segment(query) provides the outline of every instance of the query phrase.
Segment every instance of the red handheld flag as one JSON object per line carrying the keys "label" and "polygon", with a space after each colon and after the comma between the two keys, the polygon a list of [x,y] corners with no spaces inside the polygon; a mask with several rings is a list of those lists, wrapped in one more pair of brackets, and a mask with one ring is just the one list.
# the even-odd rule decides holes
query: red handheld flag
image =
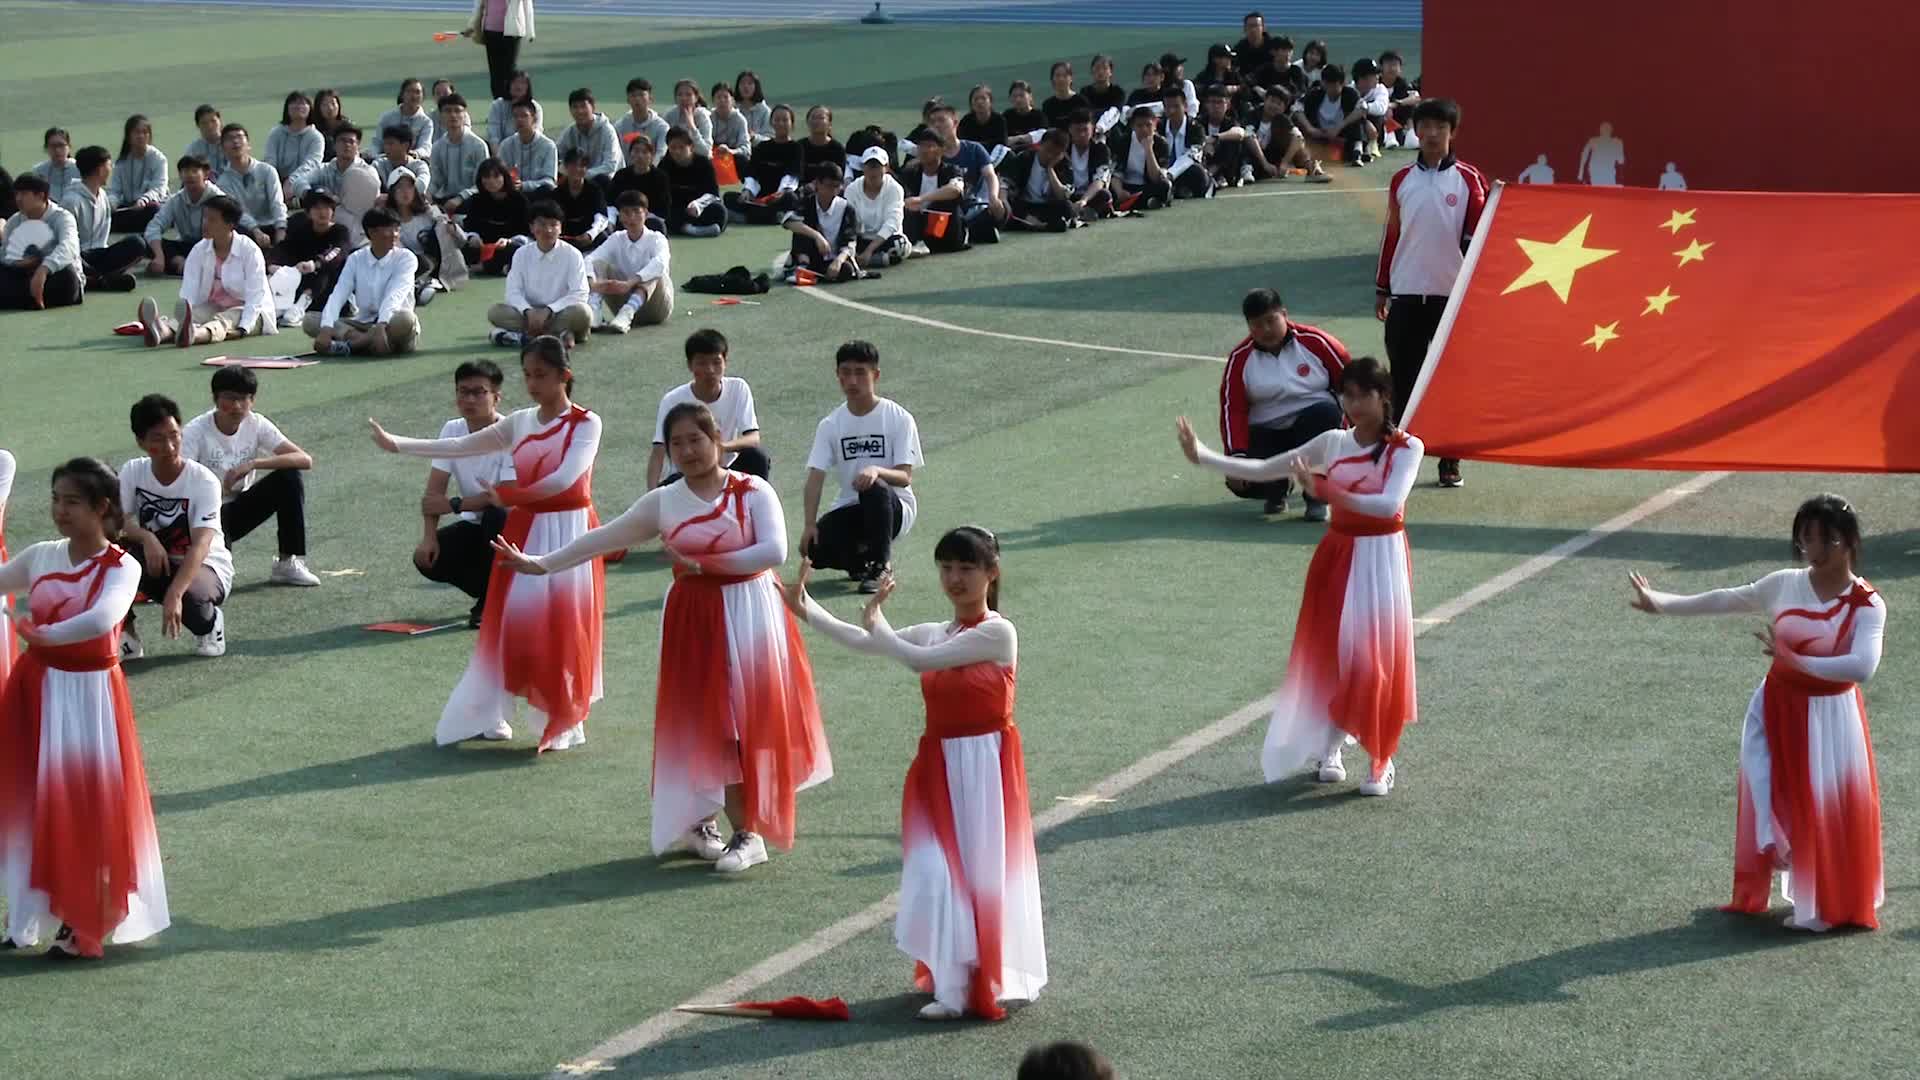
{"label": "red handheld flag", "polygon": [[721,186],[735,186],[742,183],[735,157],[729,149],[723,146],[715,146],[712,157],[717,183]]}
{"label": "red handheld flag", "polygon": [[712,1005],[684,1005],[677,1007],[675,1011],[708,1015],[824,1021],[847,1021],[851,1019],[849,1007],[840,997],[821,1000],[798,996],[773,1001],[749,1001]]}

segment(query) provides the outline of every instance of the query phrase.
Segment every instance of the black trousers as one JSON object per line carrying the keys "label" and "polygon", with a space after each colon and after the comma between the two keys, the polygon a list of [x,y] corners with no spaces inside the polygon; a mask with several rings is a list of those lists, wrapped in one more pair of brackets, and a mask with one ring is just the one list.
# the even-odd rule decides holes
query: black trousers
{"label": "black trousers", "polygon": [[1207,164],[1214,174],[1230,184],[1239,177],[1241,166],[1250,162],[1244,140],[1216,140],[1213,152],[1209,157]]}
{"label": "black trousers", "polygon": [[858,503],[832,510],[817,521],[817,538],[805,554],[815,567],[840,569],[861,577],[873,576],[890,564],[892,542],[903,525],[904,504],[896,489],[883,481],[877,481],[859,495]]}
{"label": "black trousers", "polygon": [[[196,635],[205,635],[213,629],[217,609],[224,601],[226,595],[213,571],[202,564],[182,595],[182,623],[188,631]],[[153,600],[156,606],[175,580],[178,568],[170,564],[164,577],[149,573],[142,554],[139,591]],[[125,626],[134,627],[135,613],[130,611]]]}
{"label": "black trousers", "polygon": [[415,565],[422,576],[432,581],[453,585],[476,601],[476,608],[484,604],[494,560],[492,541],[498,536],[507,520],[507,509],[499,507],[489,507],[481,511],[478,523],[457,519],[438,529],[439,556],[431,566]]}
{"label": "black trousers", "polygon": [[1016,197],[1011,200],[1009,227],[1013,229],[1024,229],[1031,228],[1015,220],[1022,217],[1030,217],[1040,221],[1045,228],[1057,229],[1074,216],[1076,211],[1069,200],[1056,200],[1030,201],[1022,197]]}
{"label": "black trousers", "polygon": [[128,236],[105,247],[83,251],[81,256],[86,272],[86,278],[89,286],[97,286],[109,275],[128,271],[131,267],[148,256],[149,250],[140,237]]}
{"label": "black trousers", "polygon": [[116,208],[112,211],[110,226],[112,233],[122,233],[141,234],[157,213],[159,208],[158,204],[145,206]]}
{"label": "black trousers", "polygon": [[666,208],[665,218],[669,233],[678,234],[687,226],[719,226],[723,232],[729,220],[726,204],[722,201],[715,201],[697,215],[688,213],[686,205],[676,200]]}
{"label": "black trousers", "polygon": [[301,471],[282,469],[268,472],[257,482],[222,507],[222,528],[229,546],[235,544],[271,518],[276,520],[280,556],[306,555],[306,526],[304,516],[304,488]]}
{"label": "black trousers", "polygon": [[1385,326],[1385,344],[1394,385],[1396,415],[1404,414],[1421,371],[1428,349],[1445,309],[1446,296],[1392,296]]}
{"label": "black trousers", "polygon": [[[15,266],[0,266],[0,309],[34,309],[35,305],[30,292],[30,282],[36,270]],[[49,274],[42,291],[42,300],[47,308],[77,305],[82,301],[83,287],[80,272],[74,267],[68,267],[56,273]]]}
{"label": "black trousers", "polygon": [[[771,462],[769,456],[760,447],[750,447],[737,451],[734,463],[725,467],[731,471],[749,474],[764,480],[770,479]],[[682,478],[682,474],[676,471],[665,475],[658,485],[663,487]]]}
{"label": "black trousers", "polygon": [[492,97],[497,99],[508,97],[512,71],[516,68],[521,39],[493,31],[482,31],[482,41],[485,48],[490,80]]}
{"label": "black trousers", "polygon": [[1204,198],[1213,190],[1213,178],[1204,164],[1197,164],[1188,168],[1170,183],[1174,198]]}
{"label": "black trousers", "polygon": [[903,217],[903,229],[911,243],[925,243],[929,250],[936,253],[947,253],[965,250],[969,245],[965,219],[960,215],[951,211],[942,211],[950,213],[947,229],[944,235],[936,237],[929,234],[928,229],[929,216],[927,211],[906,211]]}
{"label": "black trousers", "polygon": [[[1337,402],[1330,396],[1304,409],[1284,425],[1249,425],[1247,456],[1257,459],[1270,458],[1298,448],[1320,434],[1338,427],[1342,420],[1342,412]],[[1284,478],[1276,481],[1246,484],[1234,493],[1243,498],[1281,499],[1291,491],[1291,479]],[[1307,499],[1310,506],[1319,500]]]}
{"label": "black trousers", "polygon": [[1156,182],[1150,179],[1138,186],[1122,181],[1122,188],[1130,194],[1142,195],[1141,203],[1132,209],[1149,209],[1169,205],[1173,197],[1173,185],[1164,179]]}

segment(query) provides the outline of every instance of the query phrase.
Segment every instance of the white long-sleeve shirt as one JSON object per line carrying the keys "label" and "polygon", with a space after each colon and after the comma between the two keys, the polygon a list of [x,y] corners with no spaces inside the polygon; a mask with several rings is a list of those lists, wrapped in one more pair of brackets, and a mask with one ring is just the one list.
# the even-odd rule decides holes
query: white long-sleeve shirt
{"label": "white long-sleeve shirt", "polygon": [[667,277],[670,272],[670,251],[668,238],[658,231],[643,228],[639,239],[635,240],[623,229],[615,232],[593,250],[590,259],[595,276],[606,280],[654,280]]}
{"label": "white long-sleeve shirt", "polygon": [[[141,570],[136,557],[123,551],[120,558],[107,568],[101,589],[91,604],[62,620],[38,626],[38,631],[50,646],[68,645],[93,640],[109,633],[126,618],[138,590]],[[70,556],[70,540],[60,539],[33,544],[9,561],[0,562],[0,596],[11,593],[28,594],[39,580],[53,574],[70,575],[77,569]]]}
{"label": "white long-sleeve shirt", "polygon": [[589,302],[588,276],[585,260],[581,252],[569,244],[556,242],[551,250],[543,252],[537,243],[523,244],[514,252],[507,279],[504,302],[514,310],[523,312],[539,306],[556,312],[574,306],[586,306]]}
{"label": "white long-sleeve shirt", "polygon": [[[616,550],[626,550],[655,537],[671,533],[681,522],[710,514],[720,501],[729,498],[724,488],[718,500],[705,500],[692,493],[683,480],[650,490],[620,516],[536,561],[550,572],[558,572]],[[725,575],[748,575],[783,566],[789,554],[784,511],[771,485],[755,476],[734,474],[748,486],[744,501],[753,541],[728,551],[680,551],[680,555],[698,562],[704,572]]]}
{"label": "white long-sleeve shirt", "polygon": [[415,277],[418,267],[416,255],[397,243],[384,257],[376,258],[370,246],[359,248],[350,254],[324,308],[320,322],[321,328],[333,328],[347,300],[353,301],[360,319],[373,312],[371,322],[387,324],[397,312],[413,310],[415,302]]}
{"label": "white long-sleeve shirt", "polygon": [[828,637],[856,651],[891,657],[916,672],[937,671],[989,662],[1010,668],[1017,667],[1017,633],[1013,623],[993,612],[974,626],[964,627],[956,622],[918,624],[895,631],[880,613],[872,631],[841,621],[808,595],[805,620]]}
{"label": "white long-sleeve shirt", "polygon": [[[1825,613],[1835,608],[1840,599],[1821,601],[1812,587],[1809,568],[1779,570],[1749,584],[1690,595],[1672,594],[1648,589],[1648,595],[1661,615],[1706,615],[1762,613],[1777,621],[1786,612]],[[1782,636],[1775,636],[1775,657],[1815,678],[1840,683],[1862,683],[1873,677],[1882,656],[1886,608],[1884,600],[1877,592],[1855,612],[1850,641],[1831,641],[1831,630],[1819,645],[1838,650],[1834,655],[1808,655],[1794,649]],[[1834,610],[1833,622],[1836,629],[1845,612]],[[1856,578],[1849,591],[1865,586]]]}
{"label": "white long-sleeve shirt", "polygon": [[868,196],[864,176],[845,187],[843,196],[854,211],[858,224],[859,239],[864,242],[890,237],[902,233],[905,195],[901,185],[890,175],[883,175],[880,193]]}
{"label": "white long-sleeve shirt", "polygon": [[223,263],[218,261],[212,239],[200,239],[188,253],[183,271],[180,296],[197,307],[209,303],[217,264],[220,284],[228,294],[243,299],[240,325],[250,333],[274,334],[278,332],[273,299],[267,277],[264,255],[252,238],[236,231],[231,237],[229,253]]}
{"label": "white long-sleeve shirt", "polygon": [[[1339,513],[1391,519],[1401,512],[1417,477],[1425,446],[1417,437],[1403,434],[1404,446],[1387,448],[1377,463],[1370,459],[1376,444],[1361,445],[1348,427],[1321,433],[1297,449],[1265,459],[1227,457],[1202,444],[1198,447],[1200,463],[1228,476],[1254,482],[1266,482],[1289,477],[1294,460],[1303,461],[1315,472],[1324,474],[1317,497],[1335,507]],[[1365,493],[1350,490],[1355,486],[1376,489]],[[1336,464],[1341,468],[1338,477],[1331,473]]]}

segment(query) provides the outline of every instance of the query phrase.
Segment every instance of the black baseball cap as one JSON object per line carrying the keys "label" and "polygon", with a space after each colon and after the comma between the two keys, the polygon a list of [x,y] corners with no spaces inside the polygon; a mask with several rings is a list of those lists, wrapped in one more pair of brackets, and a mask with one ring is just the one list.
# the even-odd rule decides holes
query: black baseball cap
{"label": "black baseball cap", "polygon": [[1166,70],[1171,71],[1173,68],[1186,63],[1186,59],[1178,56],[1172,52],[1162,53],[1159,59],[1159,66]]}
{"label": "black baseball cap", "polygon": [[327,205],[338,207],[337,199],[333,193],[325,189],[316,188],[306,192],[302,199],[303,208],[311,209],[318,202],[324,201]]}
{"label": "black baseball cap", "polygon": [[1209,47],[1207,55],[1209,60],[1219,57],[1233,58],[1234,54],[1233,50],[1224,43],[1215,43]]}

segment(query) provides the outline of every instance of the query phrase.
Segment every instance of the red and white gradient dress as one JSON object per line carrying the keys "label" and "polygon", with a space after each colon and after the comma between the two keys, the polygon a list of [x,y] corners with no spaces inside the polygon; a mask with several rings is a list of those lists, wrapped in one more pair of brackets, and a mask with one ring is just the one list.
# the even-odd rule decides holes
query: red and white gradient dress
{"label": "red and white gradient dress", "polygon": [[998,1002],[1035,1000],[1048,978],[1037,863],[1021,739],[1014,721],[1018,640],[1013,623],[990,611],[979,621],[919,624],[896,632],[881,617],[871,633],[839,620],[809,598],[808,621],[823,633],[857,650],[893,657],[920,673],[927,725],[906,779],[902,805],[903,871],[895,943],[915,961],[915,984],[950,1008],[997,1021],[1006,1015]]}
{"label": "red and white gradient dress", "polygon": [[1404,530],[1404,505],[1418,474],[1425,448],[1418,438],[1398,431],[1383,445],[1359,445],[1350,428],[1324,432],[1296,450],[1266,461],[1226,457],[1201,446],[1202,461],[1231,476],[1254,480],[1283,478],[1290,460],[1301,459],[1322,476],[1320,498],[1331,506],[1330,523],[1310,562],[1285,675],[1262,752],[1263,773],[1270,783],[1330,756],[1350,735],[1370,754],[1373,779],[1378,780],[1396,750],[1404,727],[1417,719],[1410,553]]}
{"label": "red and white gradient dress", "polygon": [[1745,586],[1686,596],[1648,591],[1659,613],[1677,615],[1764,613],[1772,620],[1775,648],[1773,664],[1749,702],[1741,739],[1733,897],[1726,910],[1758,915],[1767,912],[1774,870],[1780,870],[1783,895],[1794,905],[1790,925],[1811,931],[1846,925],[1877,929],[1877,911],[1884,901],[1879,792],[1864,697],[1858,685],[1872,677],[1881,659],[1886,602],[1866,581],[1857,578],[1840,597],[1823,603],[1814,593],[1809,569],[1781,570]]}
{"label": "red and white gradient dress", "polygon": [[0,566],[0,592],[23,592],[31,621],[49,640],[19,655],[0,701],[0,878],[7,902],[6,935],[18,945],[32,946],[66,923],[81,954],[99,957],[104,942],[123,944],[144,940],[168,927],[170,920],[154,817],[127,684],[119,665],[119,631],[137,593],[140,569],[135,558],[114,545],[74,565],[66,539],[35,544]]}
{"label": "red and white gradient dress", "polygon": [[[13,608],[7,589],[0,588],[0,689],[4,689],[19,645],[11,623]],[[0,448],[0,563],[5,563],[8,558],[4,527],[7,507],[16,471],[15,459],[10,452]]]}
{"label": "red and white gradient dress", "polygon": [[[481,736],[510,736],[516,698],[524,698],[530,706],[530,722],[542,727],[538,750],[565,749],[585,744],[585,722],[591,705],[603,696],[602,667],[604,564],[594,561],[544,576],[519,575],[495,563],[473,657],[446,704],[435,733],[438,744],[446,745]],[[599,525],[592,501],[591,478],[602,426],[600,416],[576,404],[549,422],[540,421],[538,407],[515,411],[488,428],[462,436],[433,439],[394,438],[399,452],[429,458],[458,458],[510,450],[517,479],[494,488],[495,498],[510,511],[501,535],[532,557],[556,551]]]}
{"label": "red and white gradient dress", "polygon": [[671,551],[700,565],[702,573],[677,572],[667,595],[663,619],[654,737],[651,840],[656,855],[679,844],[698,823],[723,809],[727,785],[742,783],[750,821],[733,823],[785,851],[794,845],[797,792],[831,779],[832,767],[814,691],[811,667],[797,624],[786,607],[774,572],[788,555],[784,513],[772,486],[757,477],[728,471],[722,491],[712,502],[695,495],[682,480],[654,489],[605,526],[537,560],[551,572],[562,572],[608,551],[625,550],[658,535]]}

